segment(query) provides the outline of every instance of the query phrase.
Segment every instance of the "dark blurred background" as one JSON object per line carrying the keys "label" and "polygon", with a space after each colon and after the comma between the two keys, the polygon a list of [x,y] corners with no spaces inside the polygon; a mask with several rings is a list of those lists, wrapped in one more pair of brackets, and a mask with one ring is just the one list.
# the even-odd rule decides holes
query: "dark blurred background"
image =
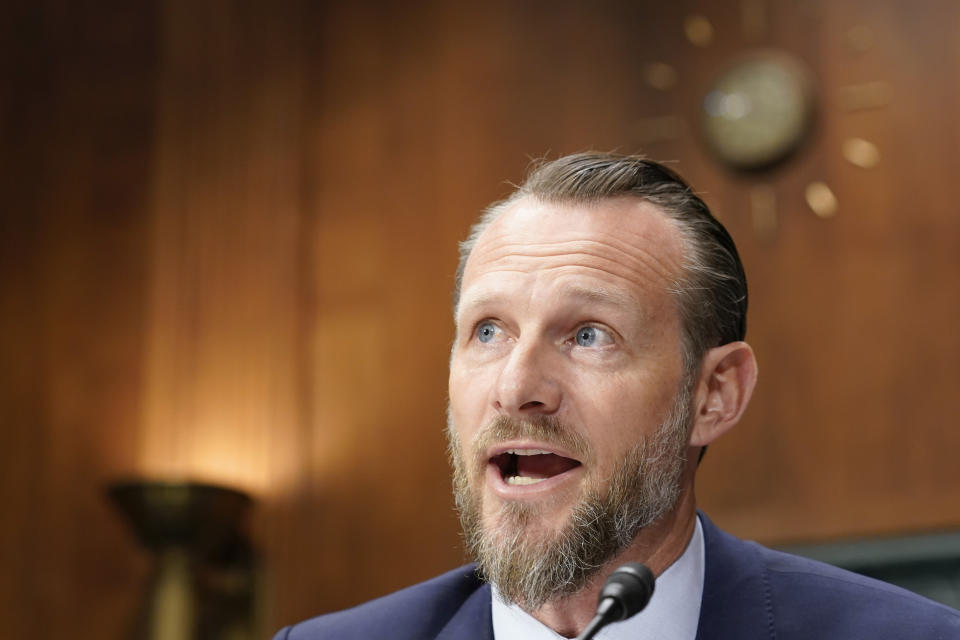
{"label": "dark blurred background", "polygon": [[[236,487],[254,496],[249,533],[261,557],[262,634],[306,616],[358,603],[462,563],[442,438],[455,246],[483,205],[506,195],[533,158],[587,149],[639,151],[669,163],[693,183],[738,241],[751,283],[750,340],[762,366],[756,397],[741,427],[708,452],[697,487],[701,504],[723,528],[772,544],[803,544],[948,531],[960,526],[957,395],[960,379],[960,214],[960,5],[952,0],[780,0],[391,2],[63,1],[6,2],[0,10],[0,358],[0,626],[8,637],[121,638],[138,607],[151,562],[103,495],[106,484],[122,476],[190,479]],[[815,80],[816,121],[799,150],[763,172],[732,171],[705,147],[699,125],[703,100],[713,78],[745,51],[782,50],[807,63]]]}

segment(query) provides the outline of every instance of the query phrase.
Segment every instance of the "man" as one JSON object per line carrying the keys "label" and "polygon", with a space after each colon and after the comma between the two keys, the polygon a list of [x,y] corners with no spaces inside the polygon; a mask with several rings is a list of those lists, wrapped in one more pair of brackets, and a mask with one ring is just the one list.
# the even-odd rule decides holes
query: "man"
{"label": "man", "polygon": [[448,434],[456,500],[467,544],[478,563],[351,610],[324,616],[281,631],[276,638],[542,639],[577,636],[593,617],[603,580],[623,562],[644,562],[657,576],[656,591],[646,611],[605,628],[598,638],[618,639],[960,638],[960,613],[885,584],[738,540],[718,530],[696,507],[693,479],[704,449],[738,422],[751,397],[758,371],[753,352],[744,340],[747,303],[746,279],[733,241],[691,189],[670,170],[639,157],[592,153],[569,156],[540,166],[508,200],[490,207],[462,245],[455,298],[456,337],[450,361]]}

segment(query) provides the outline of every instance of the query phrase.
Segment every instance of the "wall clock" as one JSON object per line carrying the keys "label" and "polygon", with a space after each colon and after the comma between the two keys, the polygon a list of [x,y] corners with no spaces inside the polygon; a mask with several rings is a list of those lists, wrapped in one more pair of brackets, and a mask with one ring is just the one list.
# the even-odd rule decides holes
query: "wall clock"
{"label": "wall clock", "polygon": [[[811,212],[824,219],[837,215],[841,204],[824,176],[808,164],[809,179],[800,193],[778,193],[778,185],[796,181],[780,180],[798,164],[793,162],[817,135],[817,124],[859,111],[885,107],[893,97],[890,85],[881,81],[870,81],[838,87],[825,87],[800,56],[785,46],[777,46],[767,28],[767,10],[777,9],[780,18],[798,22],[796,29],[815,29],[821,14],[811,5],[774,4],[763,0],[741,0],[739,4],[742,46],[731,52],[728,33],[723,57],[696,54],[688,58],[692,63],[716,68],[705,79],[703,74],[669,64],[669,60],[649,61],[643,68],[644,84],[656,91],[669,95],[682,86],[682,91],[673,94],[685,102],[672,101],[675,111],[638,120],[635,139],[644,147],[651,145],[672,155],[678,150],[669,143],[691,136],[709,159],[735,174],[747,192],[753,228],[759,238],[773,238],[778,228],[777,202],[800,198]],[[708,16],[691,13],[677,29],[693,48],[708,52],[719,34]],[[874,168],[880,161],[880,150],[871,142],[851,134],[837,150],[848,163],[861,169]],[[873,47],[874,38],[870,27],[853,23],[845,30],[846,55],[861,56]],[[696,77],[698,86],[683,86],[686,77]],[[665,105],[672,102],[652,99],[651,103]],[[730,26],[729,13],[721,18]],[[677,112],[693,116],[684,120]]]}
{"label": "wall clock", "polygon": [[771,166],[799,148],[811,133],[815,101],[813,76],[800,60],[786,53],[770,50],[750,53],[734,63],[718,75],[708,88],[703,99],[701,128],[705,139],[717,159],[733,168],[755,170]]}

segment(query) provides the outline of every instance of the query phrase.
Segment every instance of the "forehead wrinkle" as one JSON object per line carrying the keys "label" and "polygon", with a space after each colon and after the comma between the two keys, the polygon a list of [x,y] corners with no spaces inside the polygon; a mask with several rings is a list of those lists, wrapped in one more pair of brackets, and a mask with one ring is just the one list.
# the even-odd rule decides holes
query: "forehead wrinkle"
{"label": "forehead wrinkle", "polygon": [[[603,241],[582,239],[533,244],[527,243],[499,243],[496,248],[487,248],[471,266],[475,268],[486,267],[488,273],[499,271],[525,273],[535,270],[544,271],[567,267],[597,270],[629,280],[632,274],[638,274],[646,280],[651,280],[651,274],[668,284],[674,281],[679,268],[672,256],[664,255],[658,256],[638,246],[610,236]],[[548,261],[546,265],[534,265],[531,270],[526,263]]]}
{"label": "forehead wrinkle", "polygon": [[[581,306],[626,310],[635,317],[646,320],[650,318],[651,310],[646,299],[637,296],[633,288],[636,284],[624,289],[617,286],[607,286],[604,281],[584,283],[580,278],[583,271],[596,271],[607,276],[621,277],[604,269],[582,265],[562,264],[537,270],[539,274],[547,274],[552,271],[568,272],[575,280],[567,281],[562,272],[547,289],[542,289],[534,282],[527,287],[530,298],[546,296],[555,302],[562,305],[571,303]],[[478,282],[466,290],[457,311],[456,322],[480,309],[487,310],[506,305],[515,310],[517,302],[510,286],[502,288],[495,276],[499,274],[514,273],[524,276],[532,275],[530,270],[500,268],[485,271]]]}
{"label": "forehead wrinkle", "polygon": [[[544,202],[536,198],[524,198],[514,203],[488,227],[477,247],[483,244],[498,246],[506,250],[520,249],[519,253],[553,245],[588,243],[609,247],[630,257],[632,251],[642,255],[646,267],[658,272],[665,280],[672,280],[675,275],[680,275],[686,260],[687,247],[681,227],[655,204],[628,196],[621,196],[594,203],[561,202],[557,203]],[[543,223],[543,216],[550,218],[569,217],[573,226],[565,235],[562,230],[553,230],[561,236],[554,240],[524,243],[511,240],[515,233],[529,233],[531,225],[535,228]],[[674,269],[674,274],[667,273],[661,265]],[[643,247],[654,247],[659,250],[654,254]],[[614,225],[614,231],[608,230],[611,219]]]}
{"label": "forehead wrinkle", "polygon": [[[655,303],[646,296],[668,293],[671,300],[684,271],[686,245],[676,224],[654,206],[642,201],[625,199],[605,202],[598,206],[559,206],[527,201],[515,203],[489,226],[477,241],[464,267],[461,303],[456,311],[458,316],[469,307],[479,306],[468,299],[493,301],[488,294],[499,290],[498,276],[547,277],[558,271],[568,271],[575,279],[578,274],[587,276],[586,287],[605,287],[611,290],[621,289],[637,302]],[[651,211],[637,213],[637,206]]]}

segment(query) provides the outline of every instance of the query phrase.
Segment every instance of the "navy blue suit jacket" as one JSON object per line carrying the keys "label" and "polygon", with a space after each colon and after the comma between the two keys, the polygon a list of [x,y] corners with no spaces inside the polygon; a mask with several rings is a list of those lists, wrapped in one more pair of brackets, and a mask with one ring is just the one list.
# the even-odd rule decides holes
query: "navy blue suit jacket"
{"label": "navy blue suit jacket", "polygon": [[[948,640],[960,639],[960,613],[899,588],[814,561],[770,550],[757,544],[739,540],[718,529],[701,513],[705,544],[705,580],[697,640],[877,640],[885,639]],[[425,640],[493,640],[490,587],[477,578],[472,564],[358,607],[312,619],[281,630],[273,640],[369,640],[378,639]]]}

